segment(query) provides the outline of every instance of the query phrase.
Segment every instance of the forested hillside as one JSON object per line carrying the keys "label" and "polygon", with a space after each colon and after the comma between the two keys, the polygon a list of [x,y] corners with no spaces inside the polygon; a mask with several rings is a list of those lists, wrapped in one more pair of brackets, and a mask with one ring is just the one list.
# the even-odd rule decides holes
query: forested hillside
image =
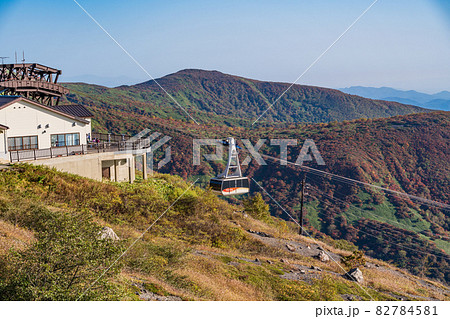
{"label": "forested hillside", "polygon": [[[263,82],[225,74],[215,71],[191,70],[183,70],[156,80],[166,91],[201,124],[210,124],[217,123],[229,126],[248,126],[261,114],[289,87],[289,83]],[[294,85],[283,96],[270,111],[265,114],[260,122],[301,122],[314,123],[349,120],[361,118],[375,118],[414,113],[426,111],[420,107],[391,102],[373,100],[346,94],[336,90],[310,86]],[[80,103],[93,106],[96,114],[113,109],[122,112],[151,117],[172,118],[186,121],[190,120],[179,106],[177,106],[153,80],[136,85],[113,88],[77,83],[68,83],[64,85],[72,91],[66,98],[72,103]]]}

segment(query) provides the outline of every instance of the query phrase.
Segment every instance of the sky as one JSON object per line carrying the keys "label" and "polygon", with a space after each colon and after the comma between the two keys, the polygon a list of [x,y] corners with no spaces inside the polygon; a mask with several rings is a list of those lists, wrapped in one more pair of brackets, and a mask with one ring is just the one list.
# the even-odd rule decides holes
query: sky
{"label": "sky", "polygon": [[[309,67],[374,0],[257,0],[223,1],[208,0],[172,1],[132,0],[125,1],[111,0],[77,0],[134,58],[154,79],[187,68],[213,70],[260,80],[292,83]],[[302,84],[338,88],[358,85],[379,87],[383,86],[432,93],[450,89],[450,0],[379,0],[297,83]],[[26,62],[36,62],[63,70],[61,81],[83,81],[109,86],[142,82],[151,78],[105,34],[73,0],[0,0],[0,56],[10,57],[5,63],[13,63],[16,50],[20,61],[24,50]]]}

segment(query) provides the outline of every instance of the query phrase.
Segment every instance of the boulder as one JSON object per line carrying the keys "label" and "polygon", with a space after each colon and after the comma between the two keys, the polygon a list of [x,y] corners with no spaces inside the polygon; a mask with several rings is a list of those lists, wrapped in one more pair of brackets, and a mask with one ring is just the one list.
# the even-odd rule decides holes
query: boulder
{"label": "boulder", "polygon": [[269,237],[267,238],[274,237],[264,232],[258,232],[257,234],[262,237]]}
{"label": "boulder", "polygon": [[120,239],[113,230],[109,227],[103,227],[99,234],[99,239],[104,239],[116,241],[116,240],[120,240]]}
{"label": "boulder", "polygon": [[357,268],[353,268],[348,272],[344,275],[349,279],[355,281],[359,283],[361,283],[365,280],[364,279],[362,272]]}
{"label": "boulder", "polygon": [[327,255],[324,251],[320,251],[317,257],[321,262],[328,262],[330,259],[328,255],[328,253]]}
{"label": "boulder", "polygon": [[293,245],[287,244],[286,243],[286,247],[289,251],[294,252],[296,249]]}

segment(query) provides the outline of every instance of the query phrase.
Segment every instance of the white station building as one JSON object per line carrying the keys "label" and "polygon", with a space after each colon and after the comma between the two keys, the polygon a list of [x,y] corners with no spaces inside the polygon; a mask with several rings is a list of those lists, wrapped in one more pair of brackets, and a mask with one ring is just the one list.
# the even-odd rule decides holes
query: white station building
{"label": "white station building", "polygon": [[[91,127],[92,113],[84,106],[75,104],[69,105],[59,105],[60,99],[65,95],[69,93],[68,89],[57,83],[61,70],[35,63],[17,63],[15,64],[0,64],[0,164],[23,162],[53,167],[59,170],[98,180],[125,181],[133,182],[135,178],[136,156],[142,156],[142,163],[146,163],[146,156],[147,148],[140,138],[126,141],[124,136],[113,136],[109,134],[92,134]],[[147,165],[143,165],[143,178],[147,178]]]}
{"label": "white station building", "polygon": [[[53,167],[59,170],[98,180],[108,180],[120,182],[125,181],[131,182],[135,180],[135,153],[120,150],[111,143],[105,142],[98,143],[92,142],[91,121],[93,115],[88,109],[81,105],[66,105],[48,106],[20,96],[0,96],[0,163],[10,163],[25,162]],[[147,178],[147,170],[144,164],[144,178]]]}
{"label": "white station building", "polygon": [[93,116],[91,112],[81,105],[46,106],[34,101],[21,97],[0,96],[0,134],[4,135],[0,142],[0,158],[9,161],[13,160],[20,151],[32,151],[55,148],[54,149],[86,145],[91,135],[91,119]]}

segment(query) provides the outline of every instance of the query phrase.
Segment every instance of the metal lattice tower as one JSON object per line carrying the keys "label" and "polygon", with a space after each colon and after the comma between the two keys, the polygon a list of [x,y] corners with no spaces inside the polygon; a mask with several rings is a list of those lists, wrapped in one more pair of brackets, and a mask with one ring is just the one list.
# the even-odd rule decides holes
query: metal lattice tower
{"label": "metal lattice tower", "polygon": [[0,64],[0,95],[19,95],[38,102],[45,105],[52,106],[57,105],[62,96],[69,93],[69,90],[56,83],[61,72],[60,70],[34,63],[20,63],[18,64]]}
{"label": "metal lattice tower", "polygon": [[232,177],[242,177],[242,174],[239,161],[238,153],[235,140],[233,137],[229,137],[228,139],[227,137],[226,143],[229,147],[229,154],[228,159],[227,166],[225,170],[219,177],[229,178]]}

